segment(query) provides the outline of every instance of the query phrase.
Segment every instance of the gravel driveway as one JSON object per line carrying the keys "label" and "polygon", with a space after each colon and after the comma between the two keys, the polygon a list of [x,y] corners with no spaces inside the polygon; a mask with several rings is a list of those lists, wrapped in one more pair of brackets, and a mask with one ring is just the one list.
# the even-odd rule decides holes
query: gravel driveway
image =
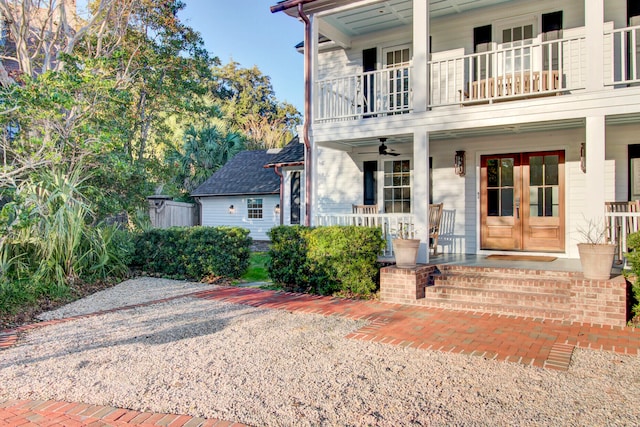
{"label": "gravel driveway", "polygon": [[[29,331],[16,346],[0,352],[0,400],[13,399],[63,400],[121,407],[142,411],[183,414],[232,420],[256,426],[339,425],[380,425],[551,426],[640,425],[640,357],[576,349],[568,372],[560,372],[473,357],[345,339],[345,335],[365,325],[363,321],[257,308],[186,297],[162,303],[57,324]],[[132,280],[42,316],[46,318],[64,317],[188,293],[211,286],[175,281],[143,278]]]}

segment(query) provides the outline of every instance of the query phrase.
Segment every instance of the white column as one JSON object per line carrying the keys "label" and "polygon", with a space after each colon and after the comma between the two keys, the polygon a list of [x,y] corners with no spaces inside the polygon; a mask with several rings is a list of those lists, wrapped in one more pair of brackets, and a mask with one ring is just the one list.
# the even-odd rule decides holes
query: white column
{"label": "white column", "polygon": [[602,90],[604,86],[604,9],[603,0],[585,0],[585,13],[586,49],[589,64],[587,67],[586,86],[587,90],[592,91]]}
{"label": "white column", "polygon": [[413,90],[412,94],[413,98],[413,112],[426,112],[429,101],[430,86],[428,69],[429,51],[429,0],[413,0],[413,69],[412,76]]}
{"label": "white column", "polygon": [[415,130],[413,137],[413,175],[412,212],[414,216],[415,228],[421,241],[418,257],[418,263],[427,263],[429,260],[429,215],[428,211],[429,199],[429,140],[428,133],[425,129]]}
{"label": "white column", "polygon": [[315,112],[314,106],[316,105],[315,94],[315,82],[317,74],[318,54],[319,26],[318,18],[314,15],[309,16],[311,24],[311,55],[310,74],[311,85],[310,90],[310,96],[311,102],[309,107],[311,111],[310,115],[311,119],[309,125],[309,133],[311,157],[311,162],[306,162],[306,166],[311,170],[305,170],[305,179],[310,180],[311,192],[309,195],[308,208],[310,211],[310,225],[315,225],[315,218],[318,212],[318,208],[316,204],[317,199],[318,172],[317,174],[318,156],[318,149],[313,136],[313,119]]}
{"label": "white column", "polygon": [[604,221],[605,183],[605,116],[594,116],[592,117],[586,117],[586,166],[584,212],[584,216],[587,221],[592,220],[599,224]]}

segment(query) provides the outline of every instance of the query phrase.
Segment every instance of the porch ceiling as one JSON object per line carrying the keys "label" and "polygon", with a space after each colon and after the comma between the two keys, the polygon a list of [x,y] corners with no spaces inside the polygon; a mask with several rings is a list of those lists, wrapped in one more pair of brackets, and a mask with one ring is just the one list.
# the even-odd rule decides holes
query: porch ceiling
{"label": "porch ceiling", "polygon": [[514,125],[508,125],[488,127],[462,129],[458,130],[437,131],[429,133],[429,140],[443,140],[463,138],[469,138],[486,136],[516,134],[532,132],[538,132],[556,130],[572,129],[584,127],[585,123],[583,118],[564,120],[557,121],[526,123]]}
{"label": "porch ceiling", "polygon": [[[581,128],[585,127],[585,122],[583,118],[574,119],[542,122],[537,122],[487,127],[469,128],[455,130],[435,131],[429,133],[429,141],[436,141],[499,135],[515,135],[532,132],[540,132],[556,130],[561,130]],[[346,139],[327,142],[319,142],[319,145],[333,148],[345,151],[357,152],[357,150],[366,147],[371,148],[380,145],[379,137],[386,138],[385,144],[391,148],[395,145],[404,144],[413,144],[413,134],[405,134],[403,135],[394,135],[390,136],[384,135],[377,137],[354,139]],[[635,115],[631,116],[619,116],[607,118],[607,124],[621,124],[632,123],[634,119],[636,123],[640,122],[640,115]]]}
{"label": "porch ceiling", "polygon": [[[350,1],[342,0],[317,0],[304,4],[304,10],[308,13],[317,13],[322,15],[323,24],[321,30],[325,27],[327,33],[334,33],[350,38],[376,32],[387,30],[404,26],[411,25],[413,20],[413,0]],[[430,0],[430,17],[435,18],[452,14],[461,13],[480,8],[507,2],[513,0]],[[292,8],[285,11],[289,15],[297,17],[298,13],[296,8]]]}
{"label": "porch ceiling", "polygon": [[383,136],[378,137],[355,139],[348,139],[329,142],[331,143],[319,143],[320,146],[325,146],[346,151],[354,152],[365,147],[369,149],[373,149],[380,145],[380,138],[386,138],[385,143],[388,147],[393,148],[394,145],[403,144],[412,144],[414,135],[408,134],[406,135]]}

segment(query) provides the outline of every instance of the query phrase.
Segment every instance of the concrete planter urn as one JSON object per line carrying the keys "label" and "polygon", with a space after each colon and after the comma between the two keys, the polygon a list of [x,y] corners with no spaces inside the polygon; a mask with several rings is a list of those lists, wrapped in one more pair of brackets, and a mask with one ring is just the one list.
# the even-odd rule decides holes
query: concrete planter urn
{"label": "concrete planter urn", "polygon": [[418,252],[420,245],[420,239],[393,239],[392,243],[397,268],[410,269],[416,268],[417,262]]}
{"label": "concrete planter urn", "polygon": [[584,278],[594,280],[608,280],[611,276],[611,271],[616,250],[616,245],[604,243],[597,244],[589,243],[580,243],[578,247]]}

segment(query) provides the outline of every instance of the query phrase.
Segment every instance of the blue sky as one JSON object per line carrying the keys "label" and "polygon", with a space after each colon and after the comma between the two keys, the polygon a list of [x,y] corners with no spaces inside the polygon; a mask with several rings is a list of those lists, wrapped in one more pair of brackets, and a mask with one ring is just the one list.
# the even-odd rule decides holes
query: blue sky
{"label": "blue sky", "polygon": [[282,12],[272,14],[268,8],[278,0],[183,0],[186,6],[180,15],[181,19],[191,27],[201,33],[208,51],[219,58],[223,63],[227,63],[232,59],[247,68],[257,65],[262,73],[270,77],[277,98],[281,101],[286,101],[296,106],[301,113],[303,106],[303,56],[295,50],[294,46],[304,39],[304,25]]}

